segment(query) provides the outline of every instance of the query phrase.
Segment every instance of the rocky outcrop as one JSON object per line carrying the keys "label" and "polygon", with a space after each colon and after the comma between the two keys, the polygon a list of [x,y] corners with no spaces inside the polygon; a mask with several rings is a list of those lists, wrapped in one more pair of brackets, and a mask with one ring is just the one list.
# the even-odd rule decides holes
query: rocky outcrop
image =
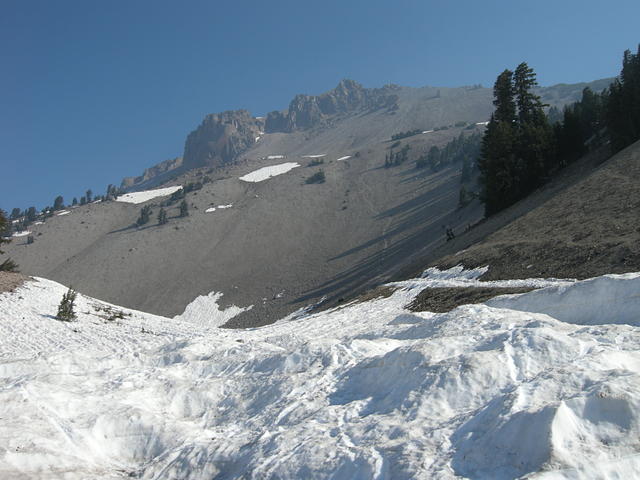
{"label": "rocky outcrop", "polygon": [[257,138],[262,132],[264,128],[264,120],[255,118],[246,110],[238,110],[207,115],[199,127],[188,135],[185,143],[184,158],[184,165],[185,169],[197,168],[205,166],[220,166],[232,161],[240,154],[255,144]]}
{"label": "rocky outcrop", "polygon": [[166,160],[152,167],[145,169],[141,176],[133,177],[124,177],[121,183],[121,187],[126,189],[131,188],[172,171],[182,166],[183,162],[183,157],[177,157],[177,158]]}
{"label": "rocky outcrop", "polygon": [[355,81],[344,79],[333,90],[317,96],[305,95],[296,95],[290,104],[288,110],[282,112],[276,111],[268,113],[265,124],[266,133],[283,132],[290,132],[312,128],[318,125],[331,116],[384,108],[392,110],[397,108],[398,96],[393,92],[400,87],[391,85],[378,89],[367,89]]}

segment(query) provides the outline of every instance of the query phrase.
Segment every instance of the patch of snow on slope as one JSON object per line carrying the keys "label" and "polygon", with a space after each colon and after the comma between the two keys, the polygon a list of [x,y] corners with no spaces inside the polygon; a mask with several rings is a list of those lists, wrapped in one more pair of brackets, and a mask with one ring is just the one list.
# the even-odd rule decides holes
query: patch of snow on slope
{"label": "patch of snow on slope", "polygon": [[20,237],[29,235],[33,232],[26,230],[22,231],[19,231],[12,234],[12,237]]}
{"label": "patch of snow on slope", "polygon": [[210,207],[205,210],[205,213],[211,213],[216,211],[216,207]]}
{"label": "patch of snow on slope", "polygon": [[270,159],[281,159],[285,158],[285,155],[269,155],[265,158]]}
{"label": "patch of snow on slope", "polygon": [[434,132],[434,130],[425,130],[427,131],[422,131],[422,134],[426,134]]}
{"label": "patch of snow on slope", "polygon": [[70,213],[71,212],[67,210],[63,210],[61,211],[56,214],[57,216],[61,216],[66,215]]}
{"label": "patch of snow on slope", "polygon": [[344,156],[337,159],[336,161],[343,161],[348,159],[352,157],[349,155],[346,156]]}
{"label": "patch of snow on slope", "polygon": [[275,176],[286,173],[292,169],[301,166],[296,162],[289,162],[281,164],[261,168],[243,176],[238,178],[241,180],[247,182],[260,182],[268,179]]}
{"label": "patch of snow on slope", "polygon": [[312,155],[303,155],[302,158],[321,158],[326,156],[326,154],[316,154]]}
{"label": "patch of snow on slope", "polygon": [[[555,318],[566,322],[585,325],[591,325],[616,323],[640,326],[640,273],[631,273],[618,275],[609,275],[580,282],[573,285],[562,285],[554,286],[550,289],[535,291],[521,295],[491,299],[487,304],[495,307],[521,311],[544,313]],[[593,302],[592,298],[599,298],[598,304]]]}
{"label": "patch of snow on slope", "polygon": [[115,201],[136,204],[143,203],[155,198],[170,195],[179,190],[182,189],[182,186],[173,186],[169,187],[158,189],[144,191],[127,193],[117,197]]}
{"label": "patch of snow on slope", "polygon": [[489,121],[484,121],[486,122],[477,122],[476,125],[485,126],[489,124]]}
{"label": "patch of snow on slope", "polygon": [[188,305],[183,313],[173,319],[196,324],[204,328],[218,327],[223,325],[228,321],[242,312],[250,310],[253,306],[242,308],[235,305],[232,305],[222,310],[218,303],[223,294],[219,292],[212,292],[207,295],[199,296]]}
{"label": "patch of snow on slope", "polygon": [[[640,329],[615,323],[620,304],[596,325],[574,325],[545,314],[486,305],[465,305],[445,314],[411,313],[404,308],[423,288],[428,277],[403,284],[390,296],[260,328],[244,330],[210,329],[209,325],[132,312],[132,316],[112,323],[98,317],[101,302],[79,295],[79,321],[65,324],[51,318],[66,287],[40,278],[0,297],[0,478],[41,478],[92,479],[125,476],[147,479],[171,478],[208,479],[215,478],[280,479],[317,478],[350,479],[469,478],[514,479],[635,478],[640,470]],[[554,285],[519,297],[550,305],[576,295],[596,310],[604,301],[636,302],[623,292],[637,291],[637,274]],[[434,281],[472,285],[480,272],[431,272]],[[218,296],[211,294],[205,303],[217,309]]]}

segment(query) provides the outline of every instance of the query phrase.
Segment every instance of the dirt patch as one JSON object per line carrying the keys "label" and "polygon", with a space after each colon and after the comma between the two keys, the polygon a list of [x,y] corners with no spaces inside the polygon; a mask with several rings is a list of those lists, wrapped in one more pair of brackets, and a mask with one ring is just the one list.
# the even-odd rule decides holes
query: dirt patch
{"label": "dirt patch", "polygon": [[535,289],[530,287],[511,288],[507,287],[440,287],[438,288],[427,288],[421,291],[419,295],[406,307],[409,310],[415,312],[427,311],[437,313],[445,313],[461,305],[482,303],[492,298],[500,295],[526,293]]}
{"label": "dirt patch", "polygon": [[[470,268],[488,265],[489,269],[481,280],[512,279],[539,277],[574,278],[583,279],[610,273],[622,273],[640,271],[640,226],[638,214],[640,210],[640,142],[636,142],[601,165],[585,178],[575,183],[519,218],[494,232],[475,245],[462,245],[463,250],[444,256],[432,264],[444,269],[460,264]],[[517,210],[521,205],[515,205],[512,209]],[[508,210],[501,215],[509,215]]]}
{"label": "dirt patch", "polygon": [[0,272],[0,293],[7,292],[12,292],[16,288],[23,284],[29,277],[23,275],[18,273],[6,272]]}

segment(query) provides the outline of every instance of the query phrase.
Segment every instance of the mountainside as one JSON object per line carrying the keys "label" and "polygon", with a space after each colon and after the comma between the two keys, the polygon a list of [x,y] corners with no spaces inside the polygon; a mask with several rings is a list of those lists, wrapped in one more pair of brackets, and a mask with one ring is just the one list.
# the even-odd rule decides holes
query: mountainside
{"label": "mountainside", "polygon": [[[452,88],[430,87],[414,88],[390,85],[379,88],[366,88],[355,81],[344,79],[332,90],[319,95],[296,95],[286,110],[269,112],[265,118],[254,117],[245,110],[229,111],[206,116],[201,125],[189,134],[185,142],[183,170],[176,164],[166,168],[167,162],[151,167],[133,181],[128,177],[123,180],[123,187],[146,187],[159,184],[165,177],[149,182],[155,176],[173,170],[175,177],[186,169],[221,166],[236,160],[243,154],[251,155],[260,154],[255,148],[257,143],[263,144],[272,137],[264,134],[288,133],[308,131],[293,138],[293,145],[289,145],[291,138],[283,145],[274,145],[285,153],[303,143],[302,147],[327,149],[333,146],[338,149],[357,148],[380,141],[397,133],[417,129],[427,130],[462,122],[486,121],[493,110],[491,89],[478,86]],[[563,84],[535,89],[548,105],[559,107],[578,100],[585,86],[597,91],[606,88],[612,79],[603,79],[588,83]],[[315,139],[315,145],[306,143]]]}
{"label": "mountainside", "polygon": [[[211,291],[223,293],[221,302],[249,309],[232,320],[229,326],[252,326],[266,324],[312,302],[338,302],[381,282],[399,268],[445,242],[445,231],[449,228],[459,232],[482,218],[482,209],[477,200],[459,209],[461,162],[448,163],[437,169],[417,169],[415,162],[435,146],[441,147],[458,136],[481,132],[492,109],[490,90],[477,87],[445,88],[387,87],[371,91],[346,80],[330,93],[293,102],[284,118],[296,118],[290,132],[265,133],[264,121],[244,111],[210,115],[188,138],[183,164],[173,170],[164,169],[159,185],[205,185],[186,194],[189,216],[179,217],[178,202],[165,206],[170,221],[165,225],[155,224],[159,208],[168,197],[148,200],[153,212],[149,224],[135,227],[142,205],[118,202],[84,205],[32,227],[33,243],[28,245],[26,236],[17,238],[6,250],[26,274],[38,275],[76,286],[81,292],[125,306],[170,316],[179,314],[199,295],[206,302]],[[258,169],[285,163],[287,173],[256,183],[240,179]],[[557,106],[579,96],[583,84],[573,90],[565,86],[556,94]],[[385,169],[385,159],[404,150],[406,154],[401,164]],[[314,111],[320,112],[317,122],[297,121]],[[307,184],[308,179],[322,171],[323,183]],[[389,109],[384,102],[379,99],[393,97],[394,107]],[[408,131],[406,138],[392,142],[390,137]],[[154,178],[146,178],[144,185],[154,185]]]}

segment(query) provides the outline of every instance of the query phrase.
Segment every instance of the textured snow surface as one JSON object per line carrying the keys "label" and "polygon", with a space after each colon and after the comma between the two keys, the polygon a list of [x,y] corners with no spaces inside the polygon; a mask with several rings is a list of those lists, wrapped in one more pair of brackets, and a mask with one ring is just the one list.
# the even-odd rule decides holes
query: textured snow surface
{"label": "textured snow surface", "polygon": [[[292,169],[301,166],[296,162],[289,162],[261,168],[238,178],[241,180],[247,182],[260,182],[275,176],[286,173]],[[269,158],[275,157],[273,155]],[[274,158],[280,158],[279,156]]]}
{"label": "textured snow surface", "polygon": [[303,155],[302,158],[321,158],[326,156],[326,154],[314,154],[310,155]]}
{"label": "textured snow surface", "polygon": [[337,161],[343,161],[348,159],[352,157],[349,155],[346,156],[344,156],[337,159]]}
{"label": "textured snow surface", "polygon": [[63,210],[61,211],[56,214],[57,216],[61,216],[66,215],[70,213],[71,212],[67,210]]}
{"label": "textured snow surface", "polygon": [[117,197],[116,201],[128,203],[138,204],[143,203],[150,200],[154,198],[170,195],[179,190],[182,189],[182,186],[173,186],[164,188],[144,191],[128,193]]}
{"label": "textured snow surface", "polygon": [[125,319],[105,320],[104,303],[78,296],[79,321],[66,324],[51,318],[66,287],[40,278],[0,298],[0,478],[96,479],[109,478],[176,479],[298,479],[307,478],[362,479],[464,478],[507,479],[522,477],[551,479],[636,478],[640,468],[640,274],[611,275],[585,281],[528,280],[529,285],[549,285],[542,290],[497,298],[484,305],[465,305],[445,314],[411,313],[404,308],[425,286],[476,285],[481,271],[428,271],[423,278],[396,283],[397,290],[391,296],[245,331],[211,328],[219,319],[218,294],[201,297],[181,316],[170,319],[124,309]]}
{"label": "textured snow surface", "polygon": [[22,231],[19,231],[12,234],[12,237],[20,237],[29,235],[33,232],[26,230]]}

